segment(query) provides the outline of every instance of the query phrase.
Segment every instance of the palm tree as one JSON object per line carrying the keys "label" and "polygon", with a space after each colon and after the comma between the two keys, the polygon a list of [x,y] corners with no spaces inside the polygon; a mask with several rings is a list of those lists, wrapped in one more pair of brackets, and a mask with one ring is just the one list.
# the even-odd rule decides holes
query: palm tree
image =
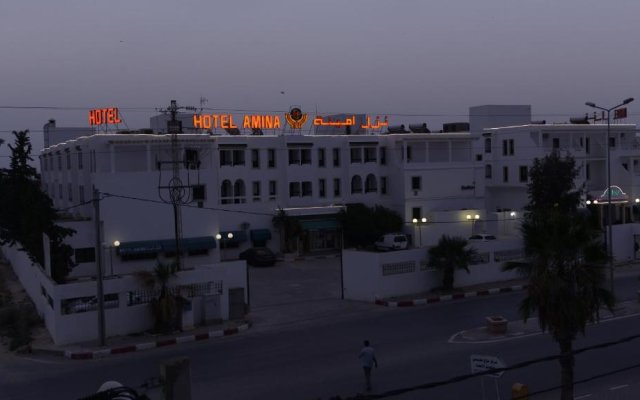
{"label": "palm tree", "polygon": [[536,312],[542,331],[549,331],[560,348],[561,382],[562,386],[561,400],[573,400],[574,357],[572,346],[578,333],[584,334],[587,323],[598,320],[601,307],[613,308],[615,300],[611,292],[604,288],[605,278],[604,264],[608,258],[600,239],[600,233],[591,220],[588,211],[578,209],[580,191],[572,191],[576,170],[572,158],[560,159],[556,153],[541,160],[536,159],[530,175],[532,180],[529,185],[530,200],[521,229],[524,244],[525,260],[518,262],[508,262],[503,270],[517,270],[529,280],[527,297],[520,304],[519,311],[525,321]]}
{"label": "palm tree", "polygon": [[172,331],[176,327],[176,323],[179,306],[179,298],[169,290],[168,285],[169,280],[176,276],[177,267],[177,263],[164,264],[159,261],[152,272],[148,271],[140,271],[136,274],[145,286],[152,289],[159,288],[159,296],[151,301],[151,306],[155,321],[155,330],[162,332]]}
{"label": "palm tree", "polygon": [[475,249],[467,247],[468,243],[466,239],[459,237],[451,237],[447,235],[443,235],[439,240],[437,245],[429,249],[428,267],[434,268],[443,272],[443,281],[442,288],[447,291],[451,291],[453,288],[455,270],[460,269],[469,272],[469,265],[477,253]]}

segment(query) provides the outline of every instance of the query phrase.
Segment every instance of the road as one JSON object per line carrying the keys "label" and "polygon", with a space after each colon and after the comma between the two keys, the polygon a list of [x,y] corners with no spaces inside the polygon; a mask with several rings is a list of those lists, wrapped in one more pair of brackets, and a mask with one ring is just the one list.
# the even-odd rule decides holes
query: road
{"label": "road", "polygon": [[[368,338],[376,349],[380,363],[373,376],[374,390],[378,392],[443,380],[470,372],[469,355],[476,354],[499,356],[509,365],[543,356],[557,354],[557,346],[548,335],[542,334],[491,343],[448,343],[453,333],[483,325],[485,316],[499,313],[509,319],[517,319],[516,305],[523,297],[524,293],[512,293],[404,309],[370,307],[340,318],[325,318],[294,325],[264,329],[258,327],[238,336],[97,360],[74,361],[43,357],[3,357],[0,367],[0,399],[75,399],[91,393],[105,380],[117,380],[134,387],[148,377],[157,376],[162,360],[185,355],[192,360],[193,399],[326,399],[333,395],[351,396],[362,390],[363,380],[357,357],[363,339]],[[640,363],[640,340],[578,355],[576,359],[576,380],[582,379]],[[526,383],[532,392],[553,387],[559,383],[559,367],[555,361],[506,372],[497,382],[501,398],[509,398],[511,385],[515,382]],[[595,398],[610,399],[624,397],[596,397],[597,391],[612,396],[632,391],[640,380],[640,367],[580,385],[575,393]],[[613,340],[640,332],[640,318],[634,316],[589,326],[585,337],[576,340],[576,348]],[[480,377],[453,384],[391,397],[395,399],[441,399],[482,398]],[[634,298],[638,282],[636,276],[619,278],[615,285],[621,300]],[[495,381],[486,379],[486,399],[496,398]],[[556,391],[531,398],[549,399],[558,398]]]}

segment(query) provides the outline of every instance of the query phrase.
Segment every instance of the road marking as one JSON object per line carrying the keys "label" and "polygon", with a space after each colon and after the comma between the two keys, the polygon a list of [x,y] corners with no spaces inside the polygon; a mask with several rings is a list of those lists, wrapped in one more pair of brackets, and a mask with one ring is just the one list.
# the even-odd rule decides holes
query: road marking
{"label": "road marking", "polygon": [[574,400],[578,400],[590,397],[593,395],[591,394],[584,394],[586,395],[582,395],[580,396],[574,397]]}
{"label": "road marking", "polygon": [[622,384],[624,385],[620,385],[609,388],[610,391],[613,391],[621,389],[626,387],[630,387],[629,386],[628,384]]}

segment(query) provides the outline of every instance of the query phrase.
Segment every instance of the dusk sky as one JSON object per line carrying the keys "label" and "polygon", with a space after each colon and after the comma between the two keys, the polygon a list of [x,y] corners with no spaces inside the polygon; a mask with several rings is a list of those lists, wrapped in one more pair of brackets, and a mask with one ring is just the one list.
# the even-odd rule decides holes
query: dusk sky
{"label": "dusk sky", "polygon": [[[531,104],[535,119],[562,122],[588,111],[585,100],[609,107],[628,97],[640,97],[640,56],[636,28],[640,7],[638,0],[597,1],[593,0],[482,0],[378,1],[372,0],[274,1],[171,1],[5,0],[0,7],[0,137],[11,140],[10,131],[30,129],[36,151],[42,147],[42,124],[54,117],[60,126],[87,126],[87,109],[118,106],[129,128],[147,128],[156,107],[166,107],[173,98],[183,105],[199,106],[202,95],[209,100],[206,106],[215,109],[286,111],[294,104],[306,111],[387,114],[392,124],[424,120],[433,129],[439,129],[444,121],[467,121],[468,107],[483,104]],[[638,123],[640,101],[630,105],[628,122]],[[15,106],[62,107],[58,110],[11,109]],[[0,148],[0,155],[7,158],[6,144]],[[399,114],[419,114],[414,118]]]}

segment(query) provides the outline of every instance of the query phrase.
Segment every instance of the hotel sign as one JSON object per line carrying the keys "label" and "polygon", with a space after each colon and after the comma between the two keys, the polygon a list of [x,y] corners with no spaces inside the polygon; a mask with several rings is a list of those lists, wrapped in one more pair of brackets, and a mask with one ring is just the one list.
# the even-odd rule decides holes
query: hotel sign
{"label": "hotel sign", "polygon": [[[284,118],[277,114],[245,114],[240,120],[235,121],[233,114],[193,114],[193,124],[195,128],[204,129],[218,129],[216,128],[228,129],[239,128],[239,125],[246,129],[281,129],[283,126],[283,119],[288,124],[291,129],[300,129],[304,126],[308,119],[307,114],[302,112],[299,108],[292,108],[289,113],[284,114]],[[316,116],[312,121],[313,126],[345,127],[357,125],[356,116],[353,115],[344,119],[334,120],[330,117]],[[387,117],[381,118],[379,115],[374,118],[366,117],[367,124],[359,124],[361,129],[378,129],[389,125]]]}
{"label": "hotel sign", "polygon": [[94,109],[89,111],[89,125],[92,126],[111,124],[118,124],[122,122],[120,118],[118,108],[103,108],[99,109]]}

